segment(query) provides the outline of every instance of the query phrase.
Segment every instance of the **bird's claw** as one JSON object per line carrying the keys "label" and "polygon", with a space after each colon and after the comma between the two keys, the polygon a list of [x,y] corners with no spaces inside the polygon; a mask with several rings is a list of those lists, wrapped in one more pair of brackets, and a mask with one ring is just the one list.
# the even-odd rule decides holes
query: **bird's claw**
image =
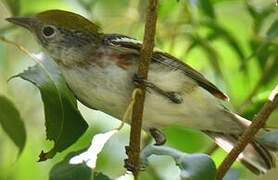
{"label": "bird's claw", "polygon": [[130,147],[129,146],[125,146],[125,151],[126,155],[128,155],[130,151]]}
{"label": "bird's claw", "polygon": [[183,101],[183,99],[180,93],[172,91],[165,91],[160,88],[153,83],[147,80],[142,76],[138,74],[134,74],[133,78],[133,82],[136,86],[140,86],[140,85],[144,84],[145,87],[149,88],[162,95],[166,97],[171,101],[177,104],[181,104]]}
{"label": "bird's claw", "polygon": [[138,86],[142,84],[146,83],[146,81],[144,77],[143,76],[136,73],[135,73],[132,80],[133,80],[134,85]]}
{"label": "bird's claw", "polygon": [[129,159],[125,159],[124,162],[124,166],[127,170],[132,172],[139,171],[144,171],[145,170],[147,165],[145,164],[147,163],[141,163],[140,161],[139,166],[140,167],[137,167],[132,164],[127,160]]}
{"label": "bird's claw", "polygon": [[149,130],[151,135],[154,139],[155,140],[155,144],[154,145],[160,146],[165,144],[167,140],[164,134],[159,130],[155,128],[150,128]]}
{"label": "bird's claw", "polygon": [[183,102],[183,98],[182,97],[179,93],[175,92],[166,92],[168,98],[173,102],[177,104],[181,104]]}

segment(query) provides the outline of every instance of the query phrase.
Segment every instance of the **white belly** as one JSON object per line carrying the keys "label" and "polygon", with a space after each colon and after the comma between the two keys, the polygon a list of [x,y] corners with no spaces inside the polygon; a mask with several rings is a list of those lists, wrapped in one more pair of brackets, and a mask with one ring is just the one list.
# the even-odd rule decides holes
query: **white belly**
{"label": "white belly", "polygon": [[[153,91],[148,90],[145,102],[143,121],[143,129],[154,128],[161,128],[173,124],[196,129],[215,131],[221,132],[238,131],[238,124],[225,112],[223,110],[218,100],[207,91],[195,84],[195,82],[187,77],[179,71],[173,71],[169,72],[161,71],[157,71],[156,67],[151,68],[149,75],[149,80],[165,91],[173,91],[182,93],[183,103],[179,104],[175,104],[165,97]],[[95,66],[92,72],[82,68],[68,69],[62,69],[62,72],[68,84],[75,94],[84,104],[120,119],[125,111],[133,88],[132,77],[136,68],[129,68],[130,73],[112,63],[110,67],[102,68]]]}

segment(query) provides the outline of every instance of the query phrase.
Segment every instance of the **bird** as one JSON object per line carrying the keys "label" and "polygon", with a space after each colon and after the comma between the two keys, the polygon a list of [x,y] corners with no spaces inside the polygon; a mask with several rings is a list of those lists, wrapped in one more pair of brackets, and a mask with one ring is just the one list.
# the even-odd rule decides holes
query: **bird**
{"label": "bird", "polygon": [[[134,38],[117,33],[109,34],[103,33],[96,24],[82,16],[72,12],[55,9],[41,12],[32,16],[22,17],[18,16],[7,18],[7,21],[28,29],[35,37],[45,53],[51,57],[57,65],[71,91],[81,103],[90,108],[104,112],[120,120],[128,106],[131,93],[138,83],[144,83],[146,90],[142,129],[150,133],[157,145],[162,145],[167,141],[163,132],[164,128],[172,125],[200,130],[215,140],[217,144],[225,150],[230,151],[244,131],[250,125],[250,121],[233,112],[224,106],[224,102],[229,100],[228,96],[207,79],[200,73],[171,54],[158,50],[152,52],[148,78],[146,81],[136,73],[138,67],[142,42]],[[256,138],[267,132],[262,129],[240,155],[238,159],[250,170],[256,174],[264,174],[270,169],[275,167],[275,159],[270,147],[258,142]],[[131,123],[130,117],[127,123]]]}

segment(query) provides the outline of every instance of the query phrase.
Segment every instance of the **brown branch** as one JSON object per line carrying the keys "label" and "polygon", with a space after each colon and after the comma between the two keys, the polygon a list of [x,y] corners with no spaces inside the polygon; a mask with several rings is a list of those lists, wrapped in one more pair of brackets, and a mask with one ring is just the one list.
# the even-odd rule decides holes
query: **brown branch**
{"label": "brown branch", "polygon": [[[142,92],[136,96],[136,101],[134,105],[132,117],[130,136],[129,146],[128,151],[128,162],[127,160],[128,166],[133,167],[130,169],[133,173],[135,179],[138,179],[139,159],[140,150],[141,136],[141,132],[143,112],[144,107],[145,93],[145,86],[143,83],[138,85]],[[148,70],[154,46],[154,40],[156,28],[158,0],[149,0],[149,3],[147,11],[145,28],[143,45],[142,46],[140,59],[137,73],[139,77],[144,77],[142,78],[147,79],[148,75]]]}
{"label": "brown branch", "polygon": [[225,174],[239,155],[245,148],[248,144],[248,143],[252,141],[253,138],[259,130],[259,129],[263,127],[268,118],[274,109],[277,107],[278,103],[278,86],[277,84],[275,89],[274,89],[269,97],[269,99],[263,106],[258,114],[252,122],[252,124],[248,127],[240,138],[239,141],[234,147],[224,160],[218,169],[217,175],[216,178],[218,180],[222,180]]}

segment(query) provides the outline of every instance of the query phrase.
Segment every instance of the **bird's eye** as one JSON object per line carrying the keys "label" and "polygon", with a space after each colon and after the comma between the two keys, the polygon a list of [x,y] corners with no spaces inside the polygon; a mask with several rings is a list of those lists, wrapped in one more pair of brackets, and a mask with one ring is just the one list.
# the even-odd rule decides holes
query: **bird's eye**
{"label": "bird's eye", "polygon": [[49,38],[54,36],[56,32],[56,28],[53,26],[45,26],[44,28],[43,26],[42,32],[45,37]]}

